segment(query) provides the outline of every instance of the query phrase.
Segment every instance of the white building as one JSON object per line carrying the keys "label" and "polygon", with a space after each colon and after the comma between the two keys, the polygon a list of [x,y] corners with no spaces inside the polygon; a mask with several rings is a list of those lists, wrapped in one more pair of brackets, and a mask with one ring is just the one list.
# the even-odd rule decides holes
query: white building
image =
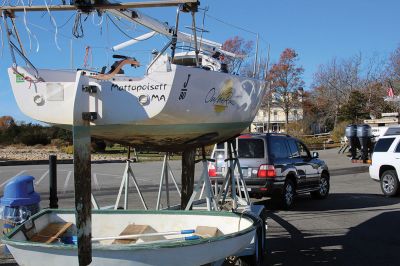
{"label": "white building", "polygon": [[[251,126],[251,132],[267,132],[269,128],[269,132],[286,132],[285,128],[286,120],[284,109],[278,105],[277,96],[273,92],[271,99],[270,106],[261,107],[258,112]],[[302,98],[298,98],[298,106],[294,107],[289,110],[288,122],[290,123],[297,122],[303,119]],[[303,89],[299,87],[298,95],[303,96]],[[269,127],[267,126],[269,122]]]}
{"label": "white building", "polygon": [[[269,128],[270,132],[285,132],[285,113],[283,108],[276,106],[271,107],[269,113],[267,108],[260,108],[251,126],[251,132],[267,132],[268,128],[268,121],[270,125]],[[292,108],[289,112],[289,118],[288,116],[289,123],[301,121],[303,117],[303,109],[299,107],[300,108]]]}

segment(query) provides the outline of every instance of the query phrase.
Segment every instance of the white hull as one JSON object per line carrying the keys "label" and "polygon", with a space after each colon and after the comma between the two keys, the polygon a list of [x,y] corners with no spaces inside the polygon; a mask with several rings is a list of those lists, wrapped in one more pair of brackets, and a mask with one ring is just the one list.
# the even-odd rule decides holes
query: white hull
{"label": "white hull", "polygon": [[[166,212],[122,211],[100,211],[92,213],[93,230],[93,237],[116,235],[127,225],[131,223],[149,225],[160,232],[194,228],[198,225],[209,226],[217,226],[223,235],[204,239],[187,241],[169,241],[160,243],[118,244],[111,244],[107,241],[93,245],[93,260],[92,265],[200,265],[217,261],[239,252],[248,247],[255,236],[257,221],[246,215],[228,213],[192,212],[176,212],[170,211]],[[26,241],[20,227],[3,240],[19,265],[62,265],[69,266],[78,265],[77,249],[75,245],[55,244],[43,244]],[[72,211],[49,211],[45,214],[33,217],[37,229],[50,222],[58,221],[75,221],[75,216]]]}
{"label": "white hull", "polygon": [[[203,69],[172,64],[168,71],[165,64],[161,64],[142,78],[134,78],[123,75],[117,75],[112,79],[104,81],[90,77],[96,74],[86,71],[78,71],[38,70],[44,82],[32,83],[23,79],[14,73],[13,69],[9,68],[9,75],[13,91],[19,107],[26,115],[43,122],[69,128],[74,124],[82,124],[82,112],[97,112],[97,119],[91,122],[91,135],[114,141],[129,143],[138,146],[154,147],[167,150],[180,149],[187,143],[198,146],[228,139],[242,132],[252,121],[261,103],[264,93],[264,87],[260,81],[248,78]],[[27,77],[34,77],[32,69],[18,67],[18,72]],[[81,90],[86,84],[97,87],[97,93],[88,93]]]}

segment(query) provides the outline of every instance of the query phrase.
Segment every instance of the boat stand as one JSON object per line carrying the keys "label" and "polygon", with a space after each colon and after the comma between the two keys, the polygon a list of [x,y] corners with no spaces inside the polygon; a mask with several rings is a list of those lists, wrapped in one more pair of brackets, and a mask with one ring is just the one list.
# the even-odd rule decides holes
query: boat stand
{"label": "boat stand", "polygon": [[165,181],[165,188],[167,205],[167,209],[171,208],[170,204],[169,189],[169,175],[170,173],[173,182],[179,195],[180,198],[181,196],[181,192],[178,186],[175,178],[171,168],[168,161],[168,157],[171,155],[167,152],[164,156],[162,169],[159,186],[157,201],[156,206],[156,210],[160,210],[162,191],[163,184]]}
{"label": "boat stand", "polygon": [[[122,191],[125,187],[124,202],[124,207],[123,209],[127,210],[128,208],[128,196],[129,182],[129,178],[130,176],[136,189],[138,193],[142,203],[145,210],[148,210],[148,208],[138,185],[134,174],[130,164],[134,160],[129,159],[129,155],[128,156],[128,159],[126,160],[126,164],[122,180],[120,186],[118,194],[117,199],[114,206],[114,210],[118,209],[120,200],[121,199]],[[128,155],[129,154],[130,154],[129,149],[128,147]]]}
{"label": "boat stand", "polygon": [[[227,142],[228,146],[228,158],[224,161],[228,162],[228,166],[223,183],[219,192],[215,200],[219,203],[221,209],[223,208],[227,200],[228,196],[230,196],[232,201],[232,209],[237,211],[238,205],[250,205],[250,199],[245,181],[244,180],[235,146],[233,144],[233,140]],[[242,198],[242,192],[245,195]]]}
{"label": "boat stand", "polygon": [[210,180],[208,174],[208,161],[214,161],[211,159],[206,159],[205,150],[204,146],[203,148],[202,146],[202,159],[194,161],[197,163],[202,162],[203,168],[203,170],[200,178],[197,183],[193,192],[185,209],[187,211],[188,209],[189,211],[192,206],[195,198],[200,189],[200,185],[203,184],[199,199],[201,198],[204,191],[205,189],[206,193],[206,197],[207,209],[209,211],[213,211],[211,210],[218,211],[217,202],[215,199],[213,191]]}

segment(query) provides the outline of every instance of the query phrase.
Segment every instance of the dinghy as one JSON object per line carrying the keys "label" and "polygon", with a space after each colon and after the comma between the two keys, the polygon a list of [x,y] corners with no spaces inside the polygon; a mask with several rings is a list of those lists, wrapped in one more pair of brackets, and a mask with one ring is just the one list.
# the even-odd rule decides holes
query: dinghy
{"label": "dinghy", "polygon": [[[225,212],[183,211],[111,211],[101,210],[92,212],[92,265],[166,265],[201,265],[217,261],[241,251],[248,247],[256,235],[257,228],[261,228],[263,222],[251,215]],[[48,265],[69,266],[78,265],[77,248],[73,237],[77,230],[74,224],[76,214],[71,210],[55,210],[47,209],[33,216],[27,221],[2,239],[19,265],[34,266]]]}

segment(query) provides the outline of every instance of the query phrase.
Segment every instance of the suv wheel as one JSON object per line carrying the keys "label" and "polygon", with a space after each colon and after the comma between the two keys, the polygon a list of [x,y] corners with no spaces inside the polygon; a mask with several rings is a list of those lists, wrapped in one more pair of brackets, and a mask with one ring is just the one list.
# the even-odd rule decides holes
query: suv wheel
{"label": "suv wheel", "polygon": [[380,181],[381,185],[381,189],[384,195],[387,197],[395,196],[399,191],[399,181],[395,170],[386,170],[382,175]]}
{"label": "suv wheel", "polygon": [[283,189],[281,193],[277,194],[273,197],[274,202],[278,205],[283,209],[290,209],[293,205],[295,193],[295,187],[293,182],[289,179],[288,178],[285,182]]}
{"label": "suv wheel", "polygon": [[330,185],[330,181],[329,176],[325,173],[324,172],[321,176],[318,190],[314,191],[313,191],[310,193],[312,198],[319,199],[323,199],[327,197],[329,193]]}

